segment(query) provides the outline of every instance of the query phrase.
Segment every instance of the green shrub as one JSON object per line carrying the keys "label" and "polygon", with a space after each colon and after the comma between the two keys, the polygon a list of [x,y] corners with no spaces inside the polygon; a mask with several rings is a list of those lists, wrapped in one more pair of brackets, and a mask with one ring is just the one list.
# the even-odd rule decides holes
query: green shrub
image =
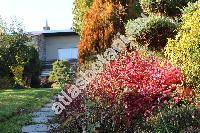
{"label": "green shrub", "polygon": [[62,88],[67,84],[71,82],[71,71],[70,64],[66,61],[57,61],[53,63],[53,69],[49,76],[49,80],[50,82],[54,82],[56,85],[56,87],[60,87]]}
{"label": "green shrub", "polygon": [[23,29],[21,23],[16,20],[13,20],[11,24],[6,23],[3,19],[0,18],[0,31],[3,31],[0,35],[0,43],[1,41],[0,50],[0,77],[6,78],[10,81],[5,83],[9,84],[7,83],[11,84],[7,86],[18,87],[38,87],[39,85],[39,79],[40,71],[41,67],[38,53],[34,44],[31,43],[31,39],[29,35],[23,31]]}
{"label": "green shrub", "polygon": [[183,9],[182,12],[184,14],[191,13],[199,9],[200,3],[199,5],[200,1],[198,0],[197,2],[193,3],[188,3],[188,6]]}
{"label": "green shrub", "polygon": [[176,25],[176,24],[169,19],[164,17],[156,16],[150,16],[148,17],[140,18],[133,20],[128,21],[128,22],[126,26],[126,34],[128,37],[130,41],[136,41],[139,45],[143,45],[147,47],[151,50],[159,50],[159,51],[164,48],[167,42],[167,38],[172,38],[175,36],[176,32],[175,33]]}
{"label": "green shrub", "polygon": [[28,46],[28,52],[26,53],[30,53],[26,55],[30,56],[28,58],[28,62],[24,65],[23,80],[25,80],[26,84],[31,87],[40,87],[40,81],[39,77],[41,73],[41,62],[39,58],[39,54],[35,47],[31,45]]}
{"label": "green shrub", "polygon": [[173,17],[178,16],[182,15],[181,14],[181,9],[183,9],[186,5],[187,7],[188,2],[194,2],[198,0],[140,0],[141,5],[145,13],[149,14],[153,13],[160,14]]}
{"label": "green shrub", "polygon": [[190,105],[181,105],[180,107],[176,106],[172,108],[166,107],[163,109],[159,110],[157,114],[149,118],[148,122],[146,123],[150,129],[151,130],[153,130],[153,132],[177,132],[175,133],[182,132],[199,132],[200,130],[198,127],[199,127],[200,121],[199,122],[200,117],[200,113],[198,109],[197,108]]}
{"label": "green shrub", "polygon": [[169,40],[169,41],[166,48],[166,55],[170,60],[173,64],[179,66],[182,70],[186,78],[186,82],[195,86],[197,87],[195,88],[200,88],[200,53],[200,23],[199,19],[200,13],[200,0],[193,5],[185,9],[185,14],[183,14],[182,19],[182,24],[177,35],[175,40]]}
{"label": "green shrub", "polygon": [[0,77],[0,89],[11,88],[12,87],[11,84],[12,86],[12,81],[10,80],[13,80],[6,76],[4,77]]}
{"label": "green shrub", "polygon": [[18,87],[19,86],[26,86],[26,82],[23,80],[23,76],[24,68],[22,65],[19,65],[15,66],[11,66],[11,68],[10,68],[12,72],[13,76],[14,75],[13,79],[14,77],[15,83]]}
{"label": "green shrub", "polygon": [[39,77],[41,70],[41,66],[38,53],[34,45],[32,44],[22,44],[24,45],[16,46],[13,50],[13,54],[10,58],[11,61],[8,62],[9,66],[9,70],[10,69],[13,76],[14,82],[15,80],[15,85],[21,87],[39,87]]}

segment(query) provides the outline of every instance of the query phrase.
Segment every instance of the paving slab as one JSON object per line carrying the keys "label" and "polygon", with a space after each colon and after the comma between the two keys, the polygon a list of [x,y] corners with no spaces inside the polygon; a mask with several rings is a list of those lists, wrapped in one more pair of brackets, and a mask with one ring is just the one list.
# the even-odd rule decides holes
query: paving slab
{"label": "paving slab", "polygon": [[32,122],[37,123],[46,123],[53,119],[53,117],[34,117],[32,120]]}
{"label": "paving slab", "polygon": [[25,133],[40,132],[47,132],[52,129],[58,127],[58,124],[47,125],[45,124],[37,124],[33,125],[29,125],[22,128],[22,132]]}
{"label": "paving slab", "polygon": [[52,108],[50,107],[44,107],[40,109],[39,112],[53,112]]}
{"label": "paving slab", "polygon": [[28,132],[31,133],[49,133],[47,132]]}
{"label": "paving slab", "polygon": [[51,129],[56,128],[60,125],[56,123],[57,124],[50,124],[50,120],[52,120],[55,116],[56,118],[56,115],[52,109],[51,109],[53,104],[55,101],[56,100],[51,100],[50,102],[46,104],[37,112],[32,113],[33,116],[32,121],[32,122],[36,124],[33,125],[33,124],[25,126],[22,127],[22,132],[25,133],[48,133]]}
{"label": "paving slab", "polygon": [[34,112],[33,115],[35,117],[52,117],[57,115],[52,111],[53,112]]}

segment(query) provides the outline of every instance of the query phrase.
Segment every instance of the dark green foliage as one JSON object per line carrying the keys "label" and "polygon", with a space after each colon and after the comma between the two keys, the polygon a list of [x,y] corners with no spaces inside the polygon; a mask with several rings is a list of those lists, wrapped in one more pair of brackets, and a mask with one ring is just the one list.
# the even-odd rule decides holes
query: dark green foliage
{"label": "dark green foliage", "polygon": [[66,61],[57,61],[53,63],[53,69],[49,76],[49,81],[55,83],[56,85],[56,87],[60,87],[62,88],[67,84],[71,82],[71,69],[70,64]]}
{"label": "dark green foliage", "polygon": [[[7,87],[5,86],[11,87],[9,86],[15,87],[19,86],[24,87],[31,87],[31,86],[35,87],[40,84],[38,83],[39,79],[38,78],[40,74],[40,69],[41,67],[38,53],[34,45],[34,44],[31,43],[31,39],[28,34],[24,33],[23,30],[20,25],[17,21],[13,21],[9,27],[2,19],[1,22],[1,32],[2,30],[0,37],[0,80],[1,82],[5,82],[8,84],[3,86],[0,85],[0,88]],[[8,79],[8,81],[5,80]]]}
{"label": "dark green foliage", "polygon": [[154,130],[154,132],[182,132],[180,131],[189,132],[198,132],[200,131],[199,127],[200,123],[200,112],[197,108],[190,105],[184,105],[180,107],[176,106],[172,108],[168,108],[160,110],[158,114],[151,118],[151,119],[147,124],[150,128]]}
{"label": "dark green foliage", "polygon": [[127,23],[126,28],[126,34],[131,41],[135,41],[140,45],[148,47],[148,49],[152,50],[156,50],[158,51],[163,50],[167,42],[168,37],[169,38],[173,38],[175,36],[176,32],[175,33],[176,25],[176,24],[169,19],[164,17],[156,16],[148,16],[150,17],[138,18],[134,20],[131,20]]}
{"label": "dark green foliage", "polygon": [[41,70],[41,64],[37,50],[33,47],[29,46],[29,48],[27,52],[29,52],[29,59],[28,63],[24,66],[25,68],[24,67],[24,72],[23,76],[30,87],[39,87],[40,82],[38,77],[40,76]]}
{"label": "dark green foliage", "polygon": [[183,9],[186,5],[187,7],[188,2],[194,2],[198,0],[140,0],[141,5],[143,9],[146,14],[157,13],[155,14],[160,14],[172,17],[180,16],[181,14],[181,9]]}

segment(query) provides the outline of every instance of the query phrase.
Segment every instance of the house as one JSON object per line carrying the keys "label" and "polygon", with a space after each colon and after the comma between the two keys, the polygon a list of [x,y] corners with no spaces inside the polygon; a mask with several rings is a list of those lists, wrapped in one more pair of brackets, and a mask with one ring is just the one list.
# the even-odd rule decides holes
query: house
{"label": "house", "polygon": [[78,51],[77,46],[79,42],[80,38],[79,38],[78,34],[71,30],[50,30],[50,26],[49,28],[47,21],[45,27],[43,27],[43,31],[35,31],[30,33],[33,39],[33,41],[38,47],[38,51],[40,60],[42,61],[43,67],[42,76],[48,76],[48,75],[52,68],[52,63],[57,60],[61,60],[76,61],[78,57]]}

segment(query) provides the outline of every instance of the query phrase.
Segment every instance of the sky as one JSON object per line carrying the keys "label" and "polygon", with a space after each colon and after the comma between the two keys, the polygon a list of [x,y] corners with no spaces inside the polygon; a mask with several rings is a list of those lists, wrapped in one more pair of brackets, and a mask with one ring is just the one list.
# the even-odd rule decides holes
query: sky
{"label": "sky", "polygon": [[72,21],[73,17],[72,12],[73,4],[73,0],[0,0],[0,15],[3,19],[8,20],[12,17],[15,17],[21,21],[22,21],[25,28],[25,31],[41,31],[43,26],[45,26],[46,20],[47,18],[48,24],[52,30],[61,30],[70,29],[72,26]]}

